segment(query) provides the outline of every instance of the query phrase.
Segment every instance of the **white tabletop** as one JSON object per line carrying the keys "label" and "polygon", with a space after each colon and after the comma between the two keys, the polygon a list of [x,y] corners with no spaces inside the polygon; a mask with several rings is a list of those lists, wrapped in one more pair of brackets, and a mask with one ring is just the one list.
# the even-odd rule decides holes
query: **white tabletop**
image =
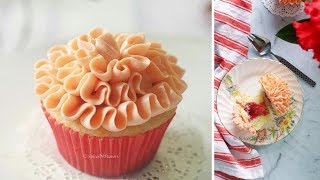
{"label": "white tabletop", "polygon": [[[252,27],[251,32],[262,35],[272,40],[272,46],[275,53],[285,58],[318,83],[314,89],[299,78],[304,92],[305,102],[301,121],[289,136],[275,144],[256,148],[262,157],[262,162],[264,169],[265,177],[264,179],[280,180],[285,179],[297,180],[304,179],[319,179],[320,173],[319,169],[320,167],[320,145],[319,141],[320,133],[320,80],[320,69],[317,67],[319,63],[312,59],[313,52],[307,52],[301,49],[300,46],[288,43],[280,39],[275,38],[275,35],[279,29],[292,22],[296,19],[300,19],[307,16],[303,15],[293,18],[284,18],[273,15],[262,5],[261,0],[253,0],[253,12]],[[255,57],[259,55],[257,54],[252,47],[249,52],[249,57]]]}

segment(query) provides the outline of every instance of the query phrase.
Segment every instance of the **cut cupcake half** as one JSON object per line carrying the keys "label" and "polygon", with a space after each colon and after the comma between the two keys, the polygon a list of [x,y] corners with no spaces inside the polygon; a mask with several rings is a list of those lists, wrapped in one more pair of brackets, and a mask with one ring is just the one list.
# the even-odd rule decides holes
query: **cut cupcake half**
{"label": "cut cupcake half", "polygon": [[271,116],[265,100],[265,96],[262,91],[260,95],[254,96],[238,96],[235,98],[236,104],[234,105],[233,120],[233,121],[238,129],[248,131],[251,135],[256,135],[256,132],[262,128],[264,124],[271,120]]}
{"label": "cut cupcake half", "polygon": [[291,101],[292,94],[289,88],[287,83],[279,77],[268,73],[261,77],[260,76],[259,82],[260,82],[267,97],[270,101],[272,107],[275,111],[277,115],[282,115],[286,113],[289,108]]}

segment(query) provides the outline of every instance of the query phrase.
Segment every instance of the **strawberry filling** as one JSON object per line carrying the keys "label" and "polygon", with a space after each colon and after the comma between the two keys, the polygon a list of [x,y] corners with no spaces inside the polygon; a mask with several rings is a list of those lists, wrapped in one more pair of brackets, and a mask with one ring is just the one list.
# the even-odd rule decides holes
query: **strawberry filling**
{"label": "strawberry filling", "polygon": [[264,116],[268,114],[269,112],[264,102],[263,102],[259,104],[258,104],[254,102],[250,102],[245,104],[244,109],[249,115],[249,119],[250,121],[259,116]]}

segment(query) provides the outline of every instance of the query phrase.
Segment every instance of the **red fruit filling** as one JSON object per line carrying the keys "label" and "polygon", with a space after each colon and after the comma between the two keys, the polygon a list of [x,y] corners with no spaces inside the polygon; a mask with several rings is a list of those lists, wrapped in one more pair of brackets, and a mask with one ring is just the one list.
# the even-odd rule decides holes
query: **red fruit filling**
{"label": "red fruit filling", "polygon": [[264,103],[265,102],[263,102],[259,104],[258,104],[254,102],[250,102],[245,104],[244,109],[249,115],[249,120],[253,120],[255,118],[259,116],[264,116],[268,114],[269,112],[267,108]]}

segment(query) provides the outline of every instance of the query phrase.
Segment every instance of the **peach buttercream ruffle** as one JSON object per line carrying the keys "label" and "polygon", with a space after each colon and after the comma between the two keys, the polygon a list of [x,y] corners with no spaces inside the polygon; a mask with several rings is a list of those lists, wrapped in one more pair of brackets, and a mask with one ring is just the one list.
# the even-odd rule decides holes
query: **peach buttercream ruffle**
{"label": "peach buttercream ruffle", "polygon": [[40,96],[46,109],[50,112],[59,112],[64,119],[72,121],[78,119],[85,128],[92,129],[97,129],[101,126],[109,131],[120,131],[124,129],[128,126],[133,126],[141,124],[147,121],[152,117],[160,114],[175,107],[182,99],[182,94],[187,87],[186,83],[181,79],[185,71],[176,64],[178,59],[168,54],[161,48],[161,44],[147,41],[143,34],[112,34],[100,28],[95,28],[88,33],[73,39],[66,45],[57,45],[48,50],[47,59],[41,59],[36,62],[34,66],[35,72],[34,78],[36,82],[35,93]]}
{"label": "peach buttercream ruffle", "polygon": [[298,4],[304,1],[300,0],[280,0],[278,1],[282,4]]}
{"label": "peach buttercream ruffle", "polygon": [[277,114],[281,115],[285,113],[288,109],[290,105],[291,101],[291,98],[292,94],[286,82],[277,76],[268,73],[261,77],[260,77],[259,81],[261,84],[267,96],[271,103],[272,107],[276,110]]}
{"label": "peach buttercream ruffle", "polygon": [[239,96],[238,95],[235,99],[235,104],[233,108],[233,115],[232,120],[238,129],[242,130],[246,130],[248,132],[252,135],[256,135],[256,129],[252,127],[249,121],[249,115],[244,110],[244,102],[243,102],[241,97]]}

